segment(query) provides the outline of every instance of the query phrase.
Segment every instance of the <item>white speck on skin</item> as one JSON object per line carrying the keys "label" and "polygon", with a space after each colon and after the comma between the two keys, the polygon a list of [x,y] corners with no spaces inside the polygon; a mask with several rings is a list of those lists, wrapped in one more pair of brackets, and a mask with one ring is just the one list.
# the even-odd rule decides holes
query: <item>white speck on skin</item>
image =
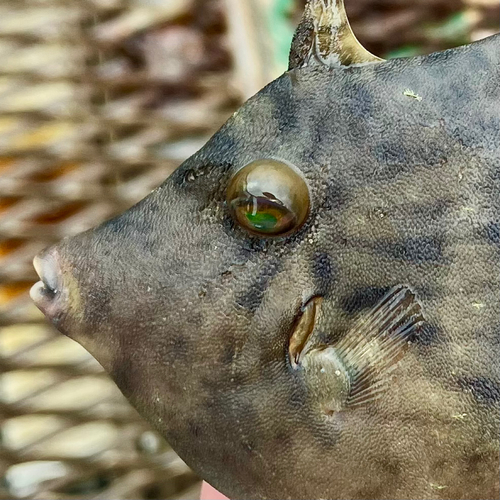
{"label": "white speck on skin", "polygon": [[430,483],[431,488],[438,490],[442,490],[447,488],[447,486],[445,485],[440,485],[432,483]]}
{"label": "white speck on skin", "polygon": [[420,102],[421,101],[424,99],[416,93],[410,89],[404,89],[406,90],[402,93],[406,96],[414,99]]}

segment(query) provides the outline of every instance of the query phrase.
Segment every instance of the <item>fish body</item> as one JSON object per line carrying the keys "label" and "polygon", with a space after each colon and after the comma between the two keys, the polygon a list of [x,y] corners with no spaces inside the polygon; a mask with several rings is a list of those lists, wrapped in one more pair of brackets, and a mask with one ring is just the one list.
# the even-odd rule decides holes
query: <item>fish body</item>
{"label": "fish body", "polygon": [[[382,62],[362,52],[361,59],[341,57],[345,37],[326,44],[321,23],[334,22],[314,9],[334,9],[338,2],[312,0],[295,40],[290,70],[248,101],[198,153],[184,163],[165,183],[132,209],[88,232],[66,240],[42,253],[35,262],[44,282],[32,291],[37,303],[58,328],[85,346],[101,363],[132,403],[166,438],[185,461],[204,478],[231,498],[411,499],[486,499],[499,498],[500,364],[500,36],[430,56]],[[250,180],[266,181],[259,169],[267,162],[286,177],[291,195],[270,193]],[[235,181],[238,173],[251,164],[252,175]]]}

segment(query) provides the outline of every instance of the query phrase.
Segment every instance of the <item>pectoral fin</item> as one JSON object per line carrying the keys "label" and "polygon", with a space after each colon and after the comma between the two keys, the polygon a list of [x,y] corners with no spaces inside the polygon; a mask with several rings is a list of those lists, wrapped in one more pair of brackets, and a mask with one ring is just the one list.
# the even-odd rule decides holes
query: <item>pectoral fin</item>
{"label": "pectoral fin", "polygon": [[313,330],[325,328],[318,319],[318,309],[326,306],[319,300],[311,301],[306,306],[290,340],[290,358],[292,366],[297,370],[302,370],[307,383],[320,408],[327,414],[368,403],[379,397],[390,388],[391,373],[404,355],[419,327],[424,321],[421,307],[412,291],[405,286],[398,286],[392,290],[371,309],[363,313],[338,343],[331,345],[312,346]]}
{"label": "pectoral fin", "polygon": [[363,404],[377,397],[388,388],[391,378],[391,373],[409,346],[419,326],[423,323],[424,319],[421,308],[414,294],[409,288],[401,286],[392,290],[373,308],[368,312],[360,317],[353,327],[335,347],[335,349],[349,376],[350,385],[349,394],[346,401],[346,406],[355,406]]}

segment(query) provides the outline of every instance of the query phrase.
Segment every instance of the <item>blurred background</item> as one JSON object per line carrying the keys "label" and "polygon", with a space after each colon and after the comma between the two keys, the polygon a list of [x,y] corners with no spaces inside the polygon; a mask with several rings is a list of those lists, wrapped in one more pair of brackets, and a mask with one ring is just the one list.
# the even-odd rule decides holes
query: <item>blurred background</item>
{"label": "blurred background", "polygon": [[[27,293],[36,278],[30,261],[39,250],[63,237],[85,230],[131,206],[164,180],[182,161],[195,152],[244,100],[285,70],[291,37],[304,3],[299,0],[0,0],[0,499],[197,499],[199,481],[167,444],[140,419],[91,357],[77,345],[53,331],[31,303]],[[347,9],[357,36],[369,50],[382,57],[399,57],[431,52],[482,38],[498,31],[500,11],[499,0],[347,0]]]}

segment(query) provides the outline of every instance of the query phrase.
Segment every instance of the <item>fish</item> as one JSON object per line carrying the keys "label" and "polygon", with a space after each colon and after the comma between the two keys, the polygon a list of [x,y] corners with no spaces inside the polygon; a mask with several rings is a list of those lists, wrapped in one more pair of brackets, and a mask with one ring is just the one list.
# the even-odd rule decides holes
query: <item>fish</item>
{"label": "fish", "polygon": [[33,262],[41,280],[30,291],[34,301],[56,327],[94,355],[132,404],[163,436],[196,473],[230,498],[275,499],[494,499],[500,491],[500,36],[430,55],[384,61],[363,48],[351,30],[342,0],[309,0],[293,41],[288,71],[245,103],[199,152],[184,162],[164,183],[131,209],[87,232],[66,239],[40,253]]}

